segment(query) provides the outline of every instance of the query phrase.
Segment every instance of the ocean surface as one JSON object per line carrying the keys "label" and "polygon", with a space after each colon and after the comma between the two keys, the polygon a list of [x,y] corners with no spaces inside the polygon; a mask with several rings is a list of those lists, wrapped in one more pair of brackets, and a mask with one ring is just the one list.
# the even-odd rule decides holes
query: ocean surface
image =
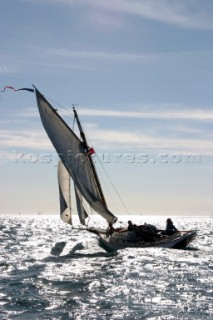
{"label": "ocean surface", "polygon": [[[15,216],[0,216],[0,319],[38,320],[45,319],[82,319],[86,320],[99,319],[121,320],[126,319],[174,320],[183,319],[213,320],[213,217],[173,217],[173,222],[180,230],[193,229],[197,230],[197,237],[187,250],[181,250],[158,248],[134,249],[127,249],[112,253],[105,252],[98,244],[97,237],[87,232],[71,228],[55,216],[29,216],[25,215]],[[130,219],[137,223],[152,223],[162,229],[165,225],[166,217],[154,216],[135,216]],[[90,225],[106,225],[94,215]],[[129,218],[119,216],[119,220],[126,222]]]}

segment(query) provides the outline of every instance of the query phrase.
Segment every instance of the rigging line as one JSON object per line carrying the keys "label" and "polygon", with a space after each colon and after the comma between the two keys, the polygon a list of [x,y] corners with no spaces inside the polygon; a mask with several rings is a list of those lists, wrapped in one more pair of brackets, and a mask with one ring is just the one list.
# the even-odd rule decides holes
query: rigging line
{"label": "rigging line", "polygon": [[59,114],[65,116],[63,117],[67,117],[70,121],[70,119],[73,120],[75,119],[72,117],[72,116],[65,113],[60,110],[58,110],[58,112]]}
{"label": "rigging line", "polygon": [[[95,214],[91,206],[90,207],[90,215],[88,217],[87,227],[89,228],[89,224],[90,220],[92,222],[90,223],[96,224],[97,220],[95,219],[96,220],[92,219],[96,217],[94,217]],[[90,228],[94,228],[92,227],[90,227]]]}
{"label": "rigging line", "polygon": [[[108,178],[116,193],[122,204],[128,215],[130,215],[129,211],[123,201],[121,197],[113,183],[111,179],[106,170],[102,164],[97,154],[95,152],[96,157],[102,168]],[[107,189],[109,193],[110,197],[112,201],[115,206],[116,208],[117,206],[115,204],[114,199],[113,199],[111,194],[107,186]],[[89,140],[89,145],[92,146],[92,144],[89,138],[87,137],[88,142]],[[84,131],[85,133],[85,130]],[[97,165],[96,166],[97,168]],[[100,183],[101,185],[101,182]]]}
{"label": "rigging line", "polygon": [[[103,184],[105,188],[106,188],[112,202],[114,206],[116,211],[118,210],[116,203],[109,188],[105,179],[104,178],[105,177],[101,177],[104,179],[102,180],[103,182]],[[96,166],[98,171],[100,170],[98,166],[97,168],[97,164]],[[100,158],[99,160],[98,156],[95,157],[98,158],[98,159],[100,163]]]}
{"label": "rigging line", "polygon": [[[52,99],[46,96],[45,97],[46,99],[51,102],[58,106],[60,109],[64,109],[66,112],[67,113],[63,113],[62,111],[59,112],[65,116],[73,119],[73,117],[71,115],[73,114],[72,111],[65,107],[60,104]],[[78,105],[76,104],[71,104],[74,105]]]}
{"label": "rigging line", "polygon": [[129,215],[130,215],[130,213],[123,201],[119,193],[113,183],[110,177],[102,164],[99,158],[97,157],[98,160],[101,166],[108,178],[112,186],[120,200],[123,205],[124,208]]}

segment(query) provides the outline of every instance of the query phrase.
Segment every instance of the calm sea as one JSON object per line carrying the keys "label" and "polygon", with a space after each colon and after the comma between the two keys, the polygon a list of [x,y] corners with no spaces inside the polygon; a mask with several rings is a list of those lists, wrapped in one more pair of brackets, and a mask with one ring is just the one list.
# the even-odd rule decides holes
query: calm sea
{"label": "calm sea", "polygon": [[[135,319],[172,320],[213,319],[213,236],[212,218],[202,217],[174,217],[173,222],[180,229],[197,229],[198,235],[196,239],[187,250],[181,250],[157,248],[137,249],[127,249],[112,253],[108,253],[98,246],[98,242],[96,236],[84,231],[73,230],[58,218],[54,216],[5,216],[0,218],[0,248],[1,252],[0,261],[0,319],[34,320],[49,319],[74,319],[78,320],[107,319],[114,320]],[[166,217],[153,217],[135,216],[132,220],[139,223],[151,222],[163,229]],[[121,220],[127,221],[129,217],[120,217]],[[94,217],[94,225],[98,219]]]}

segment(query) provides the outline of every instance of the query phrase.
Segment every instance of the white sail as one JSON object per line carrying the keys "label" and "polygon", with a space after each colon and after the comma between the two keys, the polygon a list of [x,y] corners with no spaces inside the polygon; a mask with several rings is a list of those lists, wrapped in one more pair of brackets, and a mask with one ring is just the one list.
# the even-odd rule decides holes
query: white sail
{"label": "white sail", "polygon": [[83,143],[75,134],[71,129],[58,114],[40,92],[35,88],[38,107],[43,125],[51,141],[62,161],[72,178],[80,193],[94,210],[106,219],[109,223],[115,221],[116,217],[109,211],[100,195],[88,158],[86,154],[85,147]]}
{"label": "white sail", "polygon": [[78,214],[81,224],[85,225],[85,220],[88,216],[88,215],[83,205],[82,196],[76,185],[75,186],[76,203]]}
{"label": "white sail", "polygon": [[71,209],[71,202],[70,183],[70,176],[67,170],[64,166],[61,160],[59,160],[58,165],[58,183],[59,187],[60,207],[60,216],[63,221],[69,224],[72,224]]}

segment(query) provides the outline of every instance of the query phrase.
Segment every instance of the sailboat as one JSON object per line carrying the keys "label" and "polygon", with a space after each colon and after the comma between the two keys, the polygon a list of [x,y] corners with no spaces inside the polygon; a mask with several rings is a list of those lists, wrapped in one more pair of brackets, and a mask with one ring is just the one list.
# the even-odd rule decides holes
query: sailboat
{"label": "sailboat", "polygon": [[[106,201],[93,159],[92,155],[95,151],[89,146],[76,109],[73,107],[74,118],[76,121],[79,129],[80,137],[78,137],[45,97],[40,93],[38,89],[34,86],[38,108],[43,126],[60,159],[58,165],[58,177],[60,204],[60,217],[66,223],[72,225],[72,211],[70,198],[71,190],[70,181],[73,181],[77,209],[79,220],[82,226],[78,231],[85,230],[91,232],[97,235],[101,246],[108,251],[114,251],[130,247],[133,248],[156,247],[179,248],[185,248],[196,236],[196,231],[182,231],[168,236],[165,232],[159,231],[154,232],[143,225],[134,228],[134,230],[113,228],[113,224],[117,221],[117,217],[108,209]],[[86,225],[86,221],[89,216],[84,204],[85,202],[98,214],[104,218],[110,227],[105,230],[93,228],[90,228]]]}

